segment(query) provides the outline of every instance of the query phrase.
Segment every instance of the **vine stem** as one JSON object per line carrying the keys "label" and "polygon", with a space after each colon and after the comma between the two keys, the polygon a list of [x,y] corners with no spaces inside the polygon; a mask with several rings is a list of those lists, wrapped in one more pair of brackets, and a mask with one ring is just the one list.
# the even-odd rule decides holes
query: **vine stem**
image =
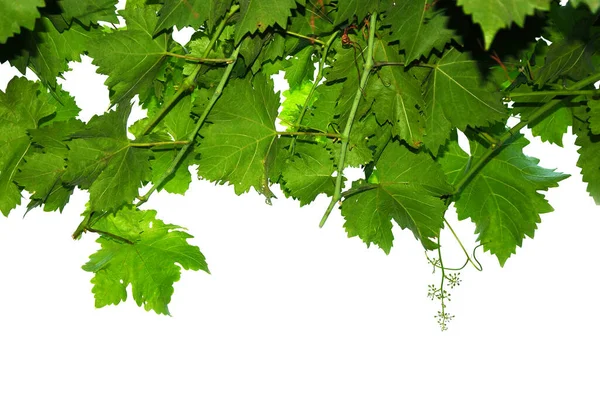
{"label": "vine stem", "polygon": [[[497,151],[500,148],[510,139],[523,128],[541,117],[546,113],[552,110],[560,104],[565,99],[553,99],[540,107],[531,115],[529,119],[522,121],[498,138],[496,143],[491,145],[485,153],[481,156],[456,185],[452,196],[454,197],[460,193],[473,177],[493,156]],[[572,85],[572,90],[565,90],[568,92],[574,92],[583,88],[600,80],[600,73],[597,73]],[[552,95],[560,95],[555,91],[551,91]]]}
{"label": "vine stem", "polygon": [[151,147],[161,146],[176,145],[185,145],[189,143],[189,141],[165,141],[163,142],[158,142],[138,143],[132,142],[127,146],[132,147],[140,148]]}
{"label": "vine stem", "polygon": [[299,131],[295,131],[293,132],[277,132],[277,135],[284,136],[293,136],[294,138],[298,136],[320,136],[324,137],[340,139],[343,138],[341,134],[334,133],[318,132]]}
{"label": "vine stem", "polygon": [[218,64],[223,63],[228,64],[234,61],[230,58],[206,58],[196,57],[188,55],[183,55],[170,52],[165,52],[166,55],[171,57],[178,58],[186,60],[193,62],[201,63]]}
{"label": "vine stem", "polygon": [[285,33],[288,35],[294,36],[300,38],[305,39],[313,43],[316,43],[322,46],[324,46],[327,44],[324,42],[316,38],[304,35],[294,32],[286,30]]}
{"label": "vine stem", "polygon": [[558,90],[540,91],[536,91],[528,93],[510,93],[505,97],[509,100],[514,98],[536,96],[546,96],[550,95],[555,96],[568,96],[589,95],[591,96],[600,95],[600,90],[570,90]]}
{"label": "vine stem", "polygon": [[373,66],[373,68],[379,68],[385,66],[404,66],[404,67],[408,66],[421,67],[433,69],[437,68],[437,65],[433,64],[421,63],[413,63],[397,62],[387,61],[384,61],[380,62],[375,62]]}
{"label": "vine stem", "polygon": [[319,226],[322,228],[333,209],[335,205],[342,197],[341,190],[342,192],[343,173],[351,129],[361,99],[372,69],[374,64],[373,59],[374,42],[377,20],[377,13],[375,12],[371,15],[369,29],[369,38],[367,52],[367,57],[364,66],[363,74],[358,88],[356,92],[353,104],[349,116],[348,120],[342,133],[342,140],[338,163],[335,190],[331,201],[326,211],[321,220]]}
{"label": "vine stem", "polygon": [[[302,108],[297,119],[294,124],[294,128],[297,130],[300,126],[305,115],[307,111],[311,100],[318,85],[323,78],[324,68],[327,56],[331,46],[337,36],[338,32],[334,32],[327,42],[323,44],[323,49],[321,58],[319,62],[317,75],[315,80],[304,103]],[[290,146],[290,153],[294,155],[296,140],[296,138],[294,137]]]}
{"label": "vine stem", "polygon": [[462,250],[466,257],[468,263],[470,262],[478,271],[482,271],[482,267],[481,266],[477,266],[472,260],[469,254],[464,246],[462,242],[450,224],[444,216],[443,220],[444,222],[448,227],[455,239],[459,244]]}
{"label": "vine stem", "polygon": [[[202,114],[198,120],[194,129],[189,135],[187,141],[189,142],[181,148],[169,167],[165,172],[146,194],[140,197],[136,207],[140,206],[147,201],[154,191],[164,183],[175,170],[195,140],[208,115],[214,106],[220,96],[236,62],[234,62],[228,65],[215,91],[212,96],[210,101],[205,108]],[[232,57],[236,61],[241,47],[241,43],[233,52]]]}

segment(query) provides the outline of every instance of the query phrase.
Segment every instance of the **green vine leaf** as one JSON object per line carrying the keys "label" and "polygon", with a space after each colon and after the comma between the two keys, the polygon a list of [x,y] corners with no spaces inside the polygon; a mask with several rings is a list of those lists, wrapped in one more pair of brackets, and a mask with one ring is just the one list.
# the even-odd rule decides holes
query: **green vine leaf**
{"label": "green vine leaf", "polygon": [[496,121],[505,120],[508,111],[502,101],[502,94],[497,91],[492,83],[485,81],[480,71],[478,62],[470,57],[468,53],[463,53],[453,48],[445,52],[425,81],[425,93],[427,124],[427,130],[422,142],[436,155],[450,137],[451,129],[455,127],[463,131],[469,126],[473,127],[489,125]]}
{"label": "green vine leaf", "polygon": [[159,20],[155,29],[155,34],[175,26],[180,29],[187,26],[190,26],[196,29],[200,28],[206,21],[208,24],[208,28],[212,29],[220,18],[224,16],[231,5],[232,0],[166,0],[159,13]]}
{"label": "green vine leaf", "polygon": [[125,204],[130,203],[136,197],[143,182],[150,179],[150,168],[149,163],[150,151],[144,148],[132,147],[126,133],[126,123],[130,108],[120,105],[117,110],[101,116],[96,116],[87,124],[86,128],[73,134],[69,146],[68,168],[65,174],[65,180],[84,189],[88,189],[90,193],[90,206],[92,211],[115,211]]}
{"label": "green vine leaf", "polygon": [[391,23],[391,28],[390,41],[399,40],[401,48],[405,50],[406,62],[407,64],[423,56],[427,57],[433,49],[442,51],[444,47],[451,39],[455,38],[455,33],[452,29],[448,28],[449,18],[445,15],[443,11],[437,9],[431,0],[413,0],[415,1],[395,2],[391,2],[386,15],[385,21]]}
{"label": "green vine leaf", "polygon": [[22,0],[18,1],[10,0],[0,0],[0,9],[3,11],[0,14],[0,44],[6,43],[8,38],[20,32],[23,27],[30,30],[33,30],[36,19],[40,17],[40,13],[38,9],[44,7],[46,1],[42,0]]}
{"label": "green vine leaf", "polygon": [[547,53],[544,66],[540,71],[536,81],[539,86],[555,81],[562,77],[567,77],[575,79],[580,79],[594,72],[594,66],[591,58],[595,50],[596,40],[584,42],[580,41],[573,41],[569,39],[565,39],[558,42],[553,43],[549,48]]}
{"label": "green vine leaf", "polygon": [[199,175],[208,180],[223,183],[227,182],[234,185],[236,195],[246,192],[252,187],[268,197],[272,195],[266,184],[266,158],[276,137],[275,122],[279,105],[279,97],[274,91],[272,81],[258,73],[252,82],[248,79],[230,81],[209,117],[211,124],[199,132],[203,136],[199,149],[201,156],[199,163]]}
{"label": "green vine leaf", "polygon": [[143,100],[153,89],[152,83],[165,59],[168,45],[168,37],[163,34],[154,39],[153,33],[157,18],[155,12],[151,9],[138,9],[122,11],[126,19],[128,29],[109,33],[98,39],[89,43],[89,52],[94,64],[98,66],[98,72],[109,75],[105,83],[111,91],[111,103],[115,104],[123,101],[127,101],[138,93]]}
{"label": "green vine leaf", "polygon": [[89,26],[98,22],[101,21],[118,24],[118,19],[116,13],[116,6],[119,0],[89,0],[85,1],[77,0],[59,0],[58,3],[62,11],[62,17],[70,26],[73,19],[76,19],[85,26]]}
{"label": "green vine leaf", "polygon": [[22,78],[13,78],[9,83],[5,92],[0,92],[0,136],[0,210],[6,217],[21,201],[21,195],[19,187],[13,182],[16,176],[25,156],[31,147],[31,140],[27,130],[37,128],[40,120],[54,113],[56,108],[49,104],[48,95],[40,91],[40,83],[34,83]]}
{"label": "green vine leaf", "polygon": [[[447,182],[442,170],[426,153],[416,154],[396,143],[390,143],[383,152],[377,164],[377,169],[379,182],[375,188],[358,193],[345,199],[342,205],[342,214],[346,221],[344,226],[350,237],[359,236],[369,246],[372,242],[389,254],[393,241],[392,228],[392,218],[402,229],[409,228],[426,249],[433,249],[438,246],[432,239],[438,235],[443,223],[442,219],[446,207],[441,197],[451,192],[451,187]],[[359,183],[354,183],[353,188],[361,187]]]}
{"label": "green vine leaf", "polygon": [[579,148],[579,158],[576,165],[581,169],[583,180],[587,185],[587,191],[594,200],[596,204],[600,204],[600,135],[594,134],[590,128],[590,124],[587,120],[589,115],[583,107],[578,108],[573,108],[573,131],[576,135],[576,139],[575,143]]}
{"label": "green vine leaf", "polygon": [[512,23],[516,23],[520,28],[524,26],[526,16],[531,15],[537,10],[549,11],[551,0],[491,0],[487,1],[471,0],[458,0],[458,4],[464,8],[465,13],[472,15],[474,22],[480,24],[484,34],[485,44],[485,48],[489,49],[497,32],[501,29],[510,27]]}
{"label": "green vine leaf", "polygon": [[131,284],[132,296],[139,307],[143,305],[146,310],[152,310],[159,314],[169,315],[168,305],[173,293],[173,284],[180,279],[181,269],[208,272],[205,258],[198,248],[187,243],[187,239],[193,237],[176,225],[167,224],[156,218],[156,211],[142,211],[126,207],[112,215],[107,216],[93,225],[94,231],[100,231],[102,236],[96,241],[101,244],[101,249],[90,257],[89,261],[82,268],[95,274],[92,279],[95,304],[98,308],[112,304],[116,305],[127,298],[127,287]]}
{"label": "green vine leaf", "polygon": [[[523,148],[530,142],[520,134],[509,144],[504,146],[475,176],[460,194],[455,204],[460,221],[469,218],[477,225],[478,241],[482,243],[485,250],[489,251],[497,257],[501,265],[520,247],[525,236],[533,237],[537,224],[541,221],[540,215],[554,210],[539,191],[545,191],[552,187],[558,186],[558,182],[569,176],[538,166],[539,160],[523,154]],[[469,155],[463,152],[454,141],[449,156],[444,155],[440,161],[450,181],[455,181],[469,165]],[[470,140],[472,156],[476,159],[485,152],[486,148],[475,141]]]}
{"label": "green vine leaf", "polygon": [[263,33],[269,27],[277,25],[281,27],[286,27],[288,18],[292,15],[291,10],[296,8],[296,4],[295,0],[263,0],[259,1],[247,0],[240,0],[240,16],[236,26],[235,43],[239,43],[246,34],[253,34],[257,31]]}
{"label": "green vine leaf", "polygon": [[594,14],[595,13],[600,9],[600,0],[570,0],[570,3],[575,7],[576,7],[582,4],[586,4]]}

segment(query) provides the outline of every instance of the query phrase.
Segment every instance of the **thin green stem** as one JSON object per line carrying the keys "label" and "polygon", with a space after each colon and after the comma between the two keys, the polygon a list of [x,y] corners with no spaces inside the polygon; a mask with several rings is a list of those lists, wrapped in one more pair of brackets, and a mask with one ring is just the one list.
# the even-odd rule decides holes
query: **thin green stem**
{"label": "thin green stem", "polygon": [[412,63],[396,62],[386,61],[383,61],[379,62],[374,62],[373,67],[374,68],[379,68],[385,66],[405,66],[403,67],[410,66],[428,68],[433,69],[437,68],[437,65],[433,64],[421,63]]}
{"label": "thin green stem", "polygon": [[85,230],[93,233],[97,233],[122,242],[132,245],[134,244],[134,242],[130,240],[125,238],[106,231],[98,230],[94,229],[90,227],[86,227]]}
{"label": "thin green stem", "polygon": [[[140,197],[138,203],[135,205],[138,207],[145,203],[156,189],[162,185],[176,169],[179,164],[195,140],[209,113],[214,106],[220,96],[229,77],[236,63],[234,62],[228,65],[210,101],[205,108],[202,114],[198,120],[194,129],[187,138],[188,143],[181,148],[169,167],[166,171],[150,189],[146,194]],[[241,45],[238,45],[231,57],[237,60]]]}
{"label": "thin green stem", "polygon": [[455,239],[459,244],[462,250],[465,255],[467,260],[465,264],[466,266],[466,263],[471,263],[478,271],[482,271],[482,267],[479,266],[474,263],[465,248],[462,242],[450,224],[444,216],[443,220],[444,222],[448,227]]}
{"label": "thin green stem", "polygon": [[[565,99],[553,99],[540,107],[527,120],[523,120],[501,136],[497,138],[497,145],[492,145],[475,163],[471,168],[458,182],[455,186],[454,192],[452,196],[454,197],[460,193],[473,177],[494,155],[504,144],[523,128],[530,124],[554,109]],[[600,73],[598,73],[572,85],[572,90],[579,90],[600,80]]]}
{"label": "thin green stem", "polygon": [[285,33],[292,36],[308,40],[309,41],[312,43],[316,43],[322,46],[324,46],[327,44],[324,42],[316,38],[304,35],[294,32],[286,30]]}
{"label": "thin green stem", "polygon": [[366,183],[352,188],[345,191],[341,194],[342,198],[346,198],[359,193],[378,188],[380,186],[377,184]]}
{"label": "thin green stem", "polygon": [[132,142],[127,146],[132,147],[142,148],[151,147],[161,146],[178,145],[185,145],[189,143],[189,141],[165,141],[163,142],[158,142],[138,143]]}
{"label": "thin green stem", "polygon": [[228,64],[233,62],[233,60],[229,58],[206,58],[196,57],[188,55],[183,55],[170,52],[165,52],[165,55],[176,58],[184,59],[188,61],[200,63],[217,64]]}
{"label": "thin green stem", "polygon": [[541,91],[537,91],[526,93],[520,93],[516,92],[507,94],[507,99],[509,100],[514,98],[536,96],[549,96],[547,95],[556,96],[571,96],[586,95],[595,96],[600,95],[600,90],[567,90],[557,90]]}
{"label": "thin green stem", "polygon": [[371,15],[369,29],[369,37],[367,51],[367,56],[364,65],[362,77],[358,88],[356,92],[353,104],[349,115],[348,120],[342,133],[342,139],[341,148],[339,154],[335,190],[331,201],[326,211],[321,220],[319,226],[322,227],[336,204],[341,198],[342,185],[343,181],[343,169],[344,171],[349,138],[353,123],[356,116],[357,110],[373,66],[373,56],[375,32],[377,29],[377,13],[375,12]]}
{"label": "thin green stem", "polygon": [[[318,70],[316,78],[306,99],[295,123],[294,124],[294,128],[297,130],[300,126],[310,104],[312,98],[316,89],[323,77],[323,73],[326,60],[329,51],[334,41],[337,36],[337,32],[334,32],[331,36],[326,43],[324,43],[322,54],[319,63]],[[295,149],[296,139],[293,139],[290,148],[290,153],[294,153]]]}
{"label": "thin green stem", "polygon": [[283,136],[291,136],[295,137],[302,136],[321,136],[331,138],[339,139],[343,138],[341,134],[333,133],[312,132],[306,131],[295,131],[293,132],[277,132],[278,135]]}

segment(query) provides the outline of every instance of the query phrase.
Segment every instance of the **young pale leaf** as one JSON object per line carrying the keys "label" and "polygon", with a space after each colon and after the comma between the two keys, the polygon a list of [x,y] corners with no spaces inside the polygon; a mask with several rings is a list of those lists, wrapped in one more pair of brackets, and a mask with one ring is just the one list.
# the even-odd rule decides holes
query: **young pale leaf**
{"label": "young pale leaf", "polygon": [[504,119],[508,112],[502,101],[502,94],[498,92],[492,83],[484,81],[477,61],[471,58],[468,53],[462,53],[453,48],[445,52],[435,68],[429,75],[425,84],[425,91],[427,123],[427,132],[422,140],[435,156],[449,138],[452,128],[456,127],[463,131],[468,127],[485,126]]}
{"label": "young pale leaf", "polygon": [[26,154],[31,146],[31,139],[27,133],[27,129],[34,129],[38,127],[39,120],[52,114],[55,110],[54,106],[50,105],[47,94],[39,92],[40,85],[22,78],[13,78],[9,83],[5,92],[0,92],[0,151],[0,210],[5,216],[21,202],[20,190],[15,183],[14,180]]}
{"label": "young pale leaf", "polygon": [[198,172],[201,177],[211,181],[228,182],[234,185],[235,191],[238,195],[248,191],[252,187],[268,196],[272,195],[268,189],[266,171],[266,158],[277,135],[275,128],[275,121],[280,103],[278,94],[274,92],[272,81],[261,74],[257,74],[252,82],[248,79],[230,81],[209,116],[210,125],[200,131],[202,138],[199,149],[201,155]]}
{"label": "young pale leaf", "polygon": [[156,218],[156,211],[142,211],[127,206],[115,214],[108,215],[93,225],[93,230],[103,235],[96,241],[101,244],[101,249],[90,257],[90,261],[83,266],[84,270],[96,273],[92,280],[97,308],[125,301],[127,296],[126,289],[131,284],[133,297],[138,306],[143,306],[148,311],[152,310],[159,314],[169,314],[168,305],[174,290],[172,285],[180,279],[181,268],[195,271],[202,270],[208,272],[205,258],[197,247],[188,244],[186,240],[193,237],[175,225],[167,224]]}
{"label": "young pale leaf", "polygon": [[20,32],[22,27],[33,30],[36,20],[40,15],[38,8],[44,7],[45,3],[44,0],[0,0],[0,44],[5,44],[8,38]]}
{"label": "young pale leaf", "polygon": [[[569,176],[538,166],[539,160],[523,154],[523,148],[530,142],[520,134],[511,142],[503,147],[465,186],[455,203],[459,220],[470,218],[476,225],[476,233],[485,250],[489,251],[497,257],[501,265],[520,247],[525,236],[533,237],[537,224],[541,221],[540,215],[554,210],[539,191],[545,191],[552,187],[558,186],[558,182]],[[450,151],[450,156],[443,155],[440,161],[450,180],[456,181],[470,161],[469,155],[460,149],[457,143],[453,141],[454,148]],[[471,139],[471,153],[475,160],[488,149]]]}
{"label": "young pale leaf", "polygon": [[241,6],[239,19],[236,26],[235,43],[239,43],[246,34],[252,34],[258,30],[261,33],[271,26],[278,25],[281,27],[286,27],[288,18],[292,15],[291,10],[296,8],[296,4],[295,0],[263,0],[259,1],[245,0],[239,0]]}
{"label": "young pale leaf", "polygon": [[427,57],[434,48],[442,52],[444,47],[455,35],[454,31],[448,28],[449,18],[445,16],[443,11],[437,10],[430,0],[410,0],[412,1],[391,2],[386,14],[385,22],[391,24],[391,35],[389,41],[399,40],[400,46],[405,52],[406,60],[407,64],[423,56]]}
{"label": "young pale leaf", "polygon": [[153,89],[153,81],[166,57],[168,41],[167,36],[163,34],[154,39],[153,33],[157,18],[155,12],[151,9],[138,8],[133,10],[122,11],[126,18],[128,29],[115,31],[89,43],[89,54],[93,59],[93,63],[98,66],[98,73],[109,75],[105,84],[112,90],[110,98],[113,104],[129,100],[138,93],[144,99]]}
{"label": "young pale leaf", "polygon": [[438,245],[430,239],[437,237],[443,224],[443,215],[446,207],[441,197],[450,193],[452,189],[448,183],[441,168],[426,152],[415,153],[395,142],[391,142],[385,148],[377,164],[378,182],[374,188],[352,195],[345,199],[342,205],[342,214],[346,220],[344,226],[350,237],[359,236],[368,246],[372,243],[376,244],[388,254],[392,246],[392,218],[402,229],[409,228],[426,249],[435,249]]}
{"label": "young pale leaf", "polygon": [[479,0],[458,0],[458,5],[462,6],[466,14],[471,14],[474,22],[480,24],[484,34],[485,44],[485,48],[489,49],[498,30],[510,27],[513,22],[519,26],[523,27],[527,15],[532,15],[537,10],[541,10],[546,11],[550,9],[551,0],[487,0],[483,1]]}

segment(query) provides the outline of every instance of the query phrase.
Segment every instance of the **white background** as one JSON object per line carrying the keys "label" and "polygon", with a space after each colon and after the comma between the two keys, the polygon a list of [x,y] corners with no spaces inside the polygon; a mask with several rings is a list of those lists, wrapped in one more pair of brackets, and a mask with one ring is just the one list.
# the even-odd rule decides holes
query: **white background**
{"label": "white background", "polygon": [[[69,237],[79,222],[88,195],[78,191],[62,214],[33,210],[23,219],[24,205],[0,220],[0,397],[274,397],[430,397],[442,395],[453,397],[599,397],[600,346],[598,328],[600,268],[598,258],[600,211],[587,194],[576,164],[575,138],[567,134],[564,149],[533,140],[526,153],[542,159],[541,165],[573,175],[546,195],[556,212],[544,215],[534,240],[528,239],[502,270],[494,258],[480,253],[484,273],[467,268],[462,273],[462,284],[454,290],[448,311],[456,315],[447,332],[440,332],[434,318],[439,304],[426,298],[428,284],[439,283],[411,232],[396,228],[394,247],[389,257],[376,247],[369,249],[357,238],[347,239],[339,211],[335,210],[322,230],[317,225],[329,199],[321,196],[312,205],[303,207],[281,196],[269,207],[256,192],[236,198],[232,188],[195,180],[186,197],[158,192],[146,206],[158,210],[160,219],[187,227],[209,262],[212,275],[184,271],[170,306],[172,318],[140,310],[131,299],[120,305],[95,310],[89,274],[79,268],[98,247],[91,233],[78,242]],[[89,59],[73,73],[67,73],[65,87],[76,96],[84,121],[108,107],[108,94],[101,76],[90,77]],[[452,209],[448,218],[470,249],[475,245],[474,225],[468,221],[458,222]],[[451,237],[444,234],[446,266],[461,265],[464,260]],[[14,72],[5,64],[0,69],[0,88],[4,89]]]}

